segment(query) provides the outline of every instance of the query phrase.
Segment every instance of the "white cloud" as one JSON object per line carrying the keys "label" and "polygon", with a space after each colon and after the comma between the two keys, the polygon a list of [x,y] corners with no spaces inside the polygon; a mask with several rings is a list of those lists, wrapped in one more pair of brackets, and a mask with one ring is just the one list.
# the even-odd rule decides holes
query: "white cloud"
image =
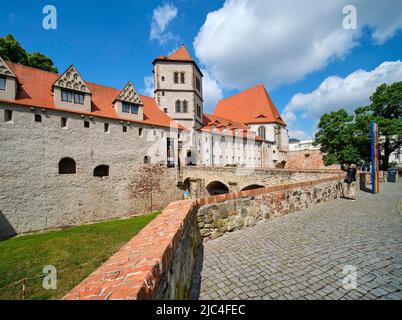
{"label": "white cloud", "polygon": [[300,130],[294,129],[296,130],[289,130],[289,138],[294,138],[300,140],[310,140],[312,139],[311,135],[307,134],[305,131],[301,130]]}
{"label": "white cloud", "polygon": [[384,62],[374,69],[370,71],[358,70],[350,74],[344,78],[337,76],[332,76],[328,77],[320,84],[318,88],[308,93],[299,93],[294,95],[284,110],[284,117],[288,123],[291,130],[296,126],[300,125],[300,119],[312,119],[316,121],[325,113],[343,108],[351,112],[358,107],[364,106],[370,103],[369,97],[376,90],[377,86],[383,83],[391,83],[402,80],[402,61],[398,61]]}
{"label": "white cloud", "polygon": [[173,4],[167,3],[165,5],[159,6],[153,10],[153,15],[151,25],[150,36],[150,40],[157,40],[161,45],[172,39],[176,38],[172,32],[167,31],[167,29],[172,20],[178,15],[178,10]]}
{"label": "white cloud", "polygon": [[263,82],[270,88],[302,79],[306,75],[324,67],[333,59],[344,58],[357,44],[364,27],[369,27],[372,31],[372,38],[375,43],[381,43],[393,36],[397,29],[402,27],[400,16],[402,5],[401,0],[389,0],[385,3],[379,0],[355,0],[358,26],[358,30],[345,30],[342,23],[344,17],[342,10],[345,5],[350,4],[350,0],[328,1],[304,0],[227,0],[222,8],[208,14],[205,22],[194,41],[195,52],[200,61],[210,73],[211,77],[217,80],[223,87],[241,89]]}
{"label": "white cloud", "polygon": [[219,100],[223,98],[223,91],[221,87],[219,85],[216,80],[212,79],[209,74],[206,70],[202,70],[203,76],[204,74],[203,81],[203,88],[204,106],[204,110],[209,109],[209,110],[213,110]]}
{"label": "white cloud", "polygon": [[142,94],[146,95],[147,96],[154,97],[154,79],[153,75],[149,75],[144,78],[144,82],[145,88],[144,88],[141,90]]}

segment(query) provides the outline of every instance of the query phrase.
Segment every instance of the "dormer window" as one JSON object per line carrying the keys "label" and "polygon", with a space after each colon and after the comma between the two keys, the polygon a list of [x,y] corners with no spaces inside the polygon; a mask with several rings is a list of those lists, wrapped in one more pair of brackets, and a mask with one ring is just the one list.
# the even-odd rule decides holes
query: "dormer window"
{"label": "dormer window", "polygon": [[78,93],[74,93],[74,103],[80,104],[84,104],[84,94]]}
{"label": "dormer window", "polygon": [[125,113],[138,114],[139,108],[140,106],[137,104],[126,103],[122,103],[122,111]]}
{"label": "dormer window", "polygon": [[4,77],[0,77],[0,90],[5,90],[6,79]]}
{"label": "dormer window", "polygon": [[72,102],[73,96],[73,92],[65,90],[61,90],[61,100],[67,102]]}

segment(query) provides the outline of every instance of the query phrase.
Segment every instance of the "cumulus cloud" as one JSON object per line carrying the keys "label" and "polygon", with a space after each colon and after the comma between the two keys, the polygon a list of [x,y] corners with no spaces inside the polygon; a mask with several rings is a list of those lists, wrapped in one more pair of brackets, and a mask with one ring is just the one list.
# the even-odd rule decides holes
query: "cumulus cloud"
{"label": "cumulus cloud", "polygon": [[170,3],[166,3],[166,4],[159,6],[153,10],[153,14],[152,18],[150,34],[150,40],[157,40],[161,44],[163,44],[170,40],[175,39],[175,35],[171,32],[166,30],[168,27],[172,20],[176,17],[178,13],[178,9],[174,5]]}
{"label": "cumulus cloud", "polygon": [[146,95],[147,96],[154,97],[154,79],[153,75],[149,75],[144,78],[144,82],[145,88],[144,88],[141,90],[142,94]]}
{"label": "cumulus cloud", "polygon": [[217,102],[223,98],[223,91],[221,87],[219,85],[216,80],[212,79],[210,75],[207,70],[202,70],[203,76],[204,74],[203,81],[203,88],[204,106],[204,110],[209,109],[207,110],[212,110],[216,106]]}
{"label": "cumulus cloud", "polygon": [[285,83],[290,83],[301,79],[308,74],[324,67],[333,59],[343,58],[357,45],[363,28],[370,28],[373,42],[382,43],[394,35],[402,26],[400,15],[402,4],[401,0],[390,0],[385,3],[379,0],[354,0],[357,11],[358,30],[343,29],[343,7],[349,4],[350,0],[328,1],[304,0],[226,0],[223,7],[208,14],[205,22],[194,41],[194,46],[197,57],[209,72],[212,78],[217,80],[223,87],[241,89],[263,82],[271,89]]}
{"label": "cumulus cloud", "polygon": [[312,119],[316,121],[325,113],[343,108],[351,112],[358,107],[364,106],[370,103],[369,98],[379,85],[383,83],[389,84],[398,81],[402,81],[402,61],[396,61],[384,62],[374,69],[370,71],[358,70],[350,74],[344,78],[337,76],[332,76],[328,77],[314,90],[308,93],[298,93],[294,95],[284,110],[284,117],[288,123],[291,131],[303,119]]}

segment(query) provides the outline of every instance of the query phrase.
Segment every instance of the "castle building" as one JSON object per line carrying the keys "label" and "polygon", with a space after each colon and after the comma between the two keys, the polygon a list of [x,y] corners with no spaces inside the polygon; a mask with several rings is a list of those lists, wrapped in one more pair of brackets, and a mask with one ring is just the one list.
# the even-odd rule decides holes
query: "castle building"
{"label": "castle building", "polygon": [[[180,190],[170,187],[177,184],[177,172],[183,165],[213,166],[272,167],[282,167],[286,159],[288,140],[286,127],[264,87],[260,85],[219,102],[213,114],[204,114],[202,72],[183,45],[171,55],[158,57],[153,61],[155,88],[155,97],[140,95],[129,80],[123,88],[117,89],[87,81],[75,66],[71,66],[60,75],[0,59],[0,238],[15,233],[26,232],[113,218],[151,210],[148,197],[149,191],[143,190],[153,178],[158,181],[150,193],[162,190],[151,202],[157,209],[182,196]],[[144,165],[157,165],[162,169],[146,171]]]}

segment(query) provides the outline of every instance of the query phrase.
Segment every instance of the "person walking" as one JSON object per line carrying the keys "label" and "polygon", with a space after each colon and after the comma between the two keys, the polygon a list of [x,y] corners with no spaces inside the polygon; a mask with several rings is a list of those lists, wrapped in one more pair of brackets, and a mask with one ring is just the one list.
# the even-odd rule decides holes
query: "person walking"
{"label": "person walking", "polygon": [[354,164],[352,164],[342,168],[343,171],[347,172],[347,174],[344,181],[346,185],[346,193],[344,188],[343,192],[343,196],[351,200],[355,201],[356,195],[356,180],[357,166]]}

